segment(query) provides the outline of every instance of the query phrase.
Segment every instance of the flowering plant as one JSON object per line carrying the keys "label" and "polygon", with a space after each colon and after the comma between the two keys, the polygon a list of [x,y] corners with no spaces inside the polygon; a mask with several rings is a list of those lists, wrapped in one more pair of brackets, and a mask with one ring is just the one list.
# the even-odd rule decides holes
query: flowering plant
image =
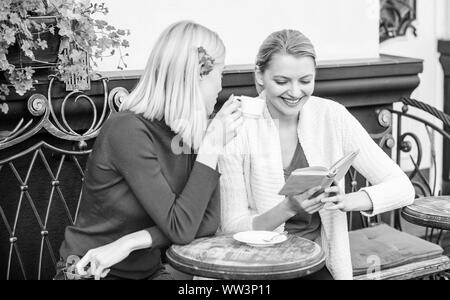
{"label": "flowering plant", "polygon": [[[0,112],[7,113],[8,108],[5,103],[1,103],[9,93],[12,86],[18,95],[23,95],[32,88],[36,82],[33,78],[35,71],[34,67],[24,62],[28,61],[41,63],[41,66],[52,68],[60,79],[64,80],[72,76],[92,76],[94,73],[90,63],[97,67],[96,59],[101,59],[106,56],[113,56],[117,48],[120,52],[120,60],[118,64],[119,70],[126,66],[123,57],[129,54],[122,54],[121,49],[129,47],[129,43],[124,37],[130,34],[128,30],[118,29],[103,20],[95,19],[94,14],[108,14],[108,8],[103,4],[94,4],[87,0],[0,0]],[[44,37],[55,36],[60,38],[61,43],[68,46],[66,54],[60,53],[55,58],[55,63],[43,62],[36,58],[36,53],[49,47],[48,41]],[[12,53],[11,49],[17,49],[21,53],[19,63],[12,63],[8,60]],[[47,16],[55,21],[51,24],[39,22],[39,16]]]}
{"label": "flowering plant", "polygon": [[199,47],[198,50],[199,57],[200,71],[200,75],[203,76],[207,75],[213,70],[215,61],[207,52],[203,47]]}

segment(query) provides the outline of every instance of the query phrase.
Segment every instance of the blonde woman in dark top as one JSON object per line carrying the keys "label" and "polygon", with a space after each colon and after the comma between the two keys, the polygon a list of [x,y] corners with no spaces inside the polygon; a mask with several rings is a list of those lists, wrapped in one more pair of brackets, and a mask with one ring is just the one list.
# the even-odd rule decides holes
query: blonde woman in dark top
{"label": "blonde woman in dark top", "polygon": [[157,40],[138,85],[121,106],[120,112],[111,116],[104,125],[96,141],[88,164],[79,215],[75,225],[67,228],[60,250],[61,260],[57,278],[64,278],[64,271],[62,267],[72,254],[83,258],[75,266],[80,275],[91,275],[97,279],[155,279],[170,278],[162,265],[160,249],[172,243],[183,244],[191,242],[194,238],[214,234],[219,226],[220,210],[218,183],[220,174],[216,170],[219,155],[227,142],[233,138],[243,122],[238,102],[227,101],[209,124],[208,117],[212,114],[221,85],[221,75],[224,67],[225,47],[217,34],[202,26],[188,21],[182,21],[169,26]]}

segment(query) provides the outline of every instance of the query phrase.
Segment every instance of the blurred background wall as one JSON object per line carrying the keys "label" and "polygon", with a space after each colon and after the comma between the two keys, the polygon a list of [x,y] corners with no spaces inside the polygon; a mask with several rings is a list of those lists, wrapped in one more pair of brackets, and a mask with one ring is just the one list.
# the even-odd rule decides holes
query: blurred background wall
{"label": "blurred background wall", "polygon": [[[378,57],[378,36],[379,0],[243,0],[237,1],[219,0],[130,0],[125,2],[121,0],[103,0],[110,9],[106,19],[121,28],[127,28],[131,30],[129,54],[127,61],[129,69],[140,69],[144,68],[146,58],[155,40],[164,28],[176,21],[187,19],[196,21],[218,32],[227,47],[227,64],[253,64],[258,47],[269,33],[286,28],[292,28],[300,30],[311,38],[317,49],[319,60],[371,58]],[[100,64],[100,68],[106,70],[114,70],[116,66],[116,59],[109,59]]]}

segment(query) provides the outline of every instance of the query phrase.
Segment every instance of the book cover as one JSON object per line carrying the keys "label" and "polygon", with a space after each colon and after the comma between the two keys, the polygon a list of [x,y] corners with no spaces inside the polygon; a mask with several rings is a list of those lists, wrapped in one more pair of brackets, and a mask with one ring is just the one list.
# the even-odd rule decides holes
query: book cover
{"label": "book cover", "polygon": [[359,152],[360,151],[354,151],[341,158],[329,168],[319,166],[315,166],[294,170],[286,181],[285,184],[278,194],[288,196],[301,194],[310,189],[317,186],[321,186],[324,189],[330,187],[334,181],[340,181],[348,171]]}

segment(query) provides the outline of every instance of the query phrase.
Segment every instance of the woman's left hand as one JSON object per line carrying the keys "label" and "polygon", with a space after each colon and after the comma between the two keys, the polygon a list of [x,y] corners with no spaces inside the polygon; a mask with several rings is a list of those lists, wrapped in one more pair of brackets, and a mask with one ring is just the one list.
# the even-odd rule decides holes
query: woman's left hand
{"label": "woman's left hand", "polygon": [[[374,208],[371,200],[367,193],[360,191],[362,192],[358,192],[347,194],[340,192],[334,196],[322,199],[321,201],[325,204],[324,207],[325,210],[339,210],[343,212],[360,211],[370,211]],[[335,186],[331,188],[336,188]]]}
{"label": "woman's left hand", "polygon": [[331,196],[322,199],[321,201],[324,206],[323,207],[324,209],[329,210],[339,210],[343,211],[347,208],[348,208],[346,204],[345,197],[346,196],[342,191],[337,184],[335,185],[325,189],[324,192]]}
{"label": "woman's left hand", "polygon": [[[93,276],[97,280],[106,277],[109,272],[109,268],[114,265],[120,262],[129,256],[130,252],[130,248],[127,243],[125,239],[119,239],[119,240],[103,246],[89,250],[83,258],[78,262],[76,266],[78,274],[84,276]],[[91,267],[86,271],[84,269],[89,266]]]}
{"label": "woman's left hand", "polygon": [[[129,256],[131,252],[142,249],[146,249],[151,247],[153,242],[150,233],[146,230],[142,230],[126,235],[113,242],[103,246],[89,250],[83,258],[77,263],[76,268],[79,275],[84,276],[93,276],[97,280],[106,277],[110,270],[110,267],[122,261]],[[90,266],[89,270],[85,271],[86,266]]]}

